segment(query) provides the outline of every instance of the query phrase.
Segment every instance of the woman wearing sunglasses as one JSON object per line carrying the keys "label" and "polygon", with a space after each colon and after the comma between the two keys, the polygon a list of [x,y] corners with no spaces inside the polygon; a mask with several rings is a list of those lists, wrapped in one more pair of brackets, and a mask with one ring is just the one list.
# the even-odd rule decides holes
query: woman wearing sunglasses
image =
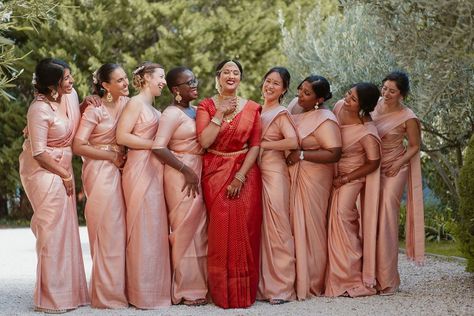
{"label": "woman wearing sunglasses", "polygon": [[152,150],[165,165],[164,170],[164,192],[167,205],[170,230],[170,235],[172,271],[172,282],[171,295],[173,304],[181,303],[192,306],[203,305],[207,303],[207,238],[206,211],[201,191],[200,181],[203,150],[197,139],[195,119],[197,109],[189,103],[198,97],[197,87],[199,83],[191,70],[185,67],[178,67],[169,71],[166,76],[168,87],[174,97],[173,103],[166,108],[162,114]]}

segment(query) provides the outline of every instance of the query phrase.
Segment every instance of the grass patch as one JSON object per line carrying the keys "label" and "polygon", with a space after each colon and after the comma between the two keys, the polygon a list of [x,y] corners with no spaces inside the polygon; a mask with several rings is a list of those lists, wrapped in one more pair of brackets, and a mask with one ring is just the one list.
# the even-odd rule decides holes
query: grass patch
{"label": "grass patch", "polygon": [[[465,258],[465,255],[461,252],[459,243],[456,241],[442,241],[438,242],[432,241],[426,241],[425,248],[425,253],[431,253],[446,256],[453,256]],[[400,247],[405,249],[405,242],[400,240]]]}
{"label": "grass patch", "polygon": [[17,219],[1,218],[0,221],[0,228],[19,228],[30,227],[30,221],[26,219]]}

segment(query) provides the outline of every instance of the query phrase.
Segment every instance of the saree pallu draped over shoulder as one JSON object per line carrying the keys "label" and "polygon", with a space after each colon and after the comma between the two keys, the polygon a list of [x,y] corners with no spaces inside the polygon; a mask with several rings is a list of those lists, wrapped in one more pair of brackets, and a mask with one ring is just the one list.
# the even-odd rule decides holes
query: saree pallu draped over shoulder
{"label": "saree pallu draped over shoulder", "polygon": [[[171,272],[168,236],[169,232],[166,208],[163,190],[163,165],[150,150],[140,150],[130,149],[127,154],[127,160],[123,170],[122,183],[127,212],[126,216],[127,228],[126,261],[127,285],[128,301],[137,308],[150,309],[171,305]],[[146,139],[154,139],[158,128],[159,112],[154,109],[144,108],[133,130],[133,134]]]}
{"label": "saree pallu draped over shoulder", "polygon": [[[291,228],[289,212],[289,203],[290,181],[288,169],[285,158],[285,152],[278,150],[262,150],[259,161],[262,177],[263,188],[262,192],[263,214],[261,245],[261,265],[258,298],[268,300],[277,299],[289,301],[296,298],[294,286],[296,275],[294,241]],[[296,128],[286,108],[282,105],[261,114],[263,131],[262,136],[262,141],[277,141],[291,137],[296,138]]]}
{"label": "saree pallu draped over shoulder", "polygon": [[399,287],[400,281],[398,271],[398,229],[400,205],[404,189],[407,184],[406,219],[406,253],[408,258],[420,264],[424,262],[424,244],[425,240],[424,225],[424,216],[420,153],[418,152],[412,157],[407,165],[401,167],[397,175],[391,178],[385,175],[386,170],[390,167],[392,162],[402,157],[406,150],[403,141],[406,136],[406,120],[415,119],[420,128],[420,123],[413,111],[405,107],[399,111],[384,114],[380,113],[380,102],[371,114],[382,141],[381,188],[379,226],[377,245],[377,286],[379,290],[392,291]]}
{"label": "saree pallu draped over shoulder", "polygon": [[[329,255],[325,296],[339,296],[345,293],[352,297],[366,296],[376,294],[375,289],[364,285],[375,286],[376,243],[380,179],[380,167],[366,176],[351,181],[334,190],[332,195],[329,213],[328,236],[328,251]],[[348,174],[362,166],[366,160],[376,160],[381,158],[380,139],[373,121],[363,124],[340,125],[343,145],[341,158],[337,165],[337,171],[339,175]],[[341,101],[336,104],[334,111],[337,116],[342,106]],[[370,143],[367,136],[373,137]],[[361,201],[358,208],[357,201]]]}
{"label": "saree pallu draped over shoulder", "polygon": [[[247,174],[247,178],[241,190],[239,197],[230,200],[227,196],[227,186],[232,182],[235,174],[240,168],[246,156],[244,149],[259,145],[261,136],[260,106],[252,101],[248,101],[240,112],[230,123],[224,122],[215,141],[203,157],[202,187],[209,219],[208,230],[208,281],[210,294],[215,304],[224,308],[241,308],[250,306],[255,302],[259,276],[260,237],[262,216],[261,193],[262,188],[260,171],[256,163],[251,167]],[[199,104],[196,121],[198,136],[209,123],[216,111],[214,103],[211,99],[205,99]]]}
{"label": "saree pallu draped over shoulder", "polygon": [[[334,163],[315,163],[303,160],[289,167],[291,181],[290,200],[290,218],[295,242],[296,264],[296,294],[299,301],[315,296],[320,296],[324,294],[325,273],[327,261],[327,213],[334,171]],[[327,123],[338,124],[337,119],[331,111],[324,109],[317,109],[309,112],[298,114],[292,116],[297,128],[300,146],[304,150],[317,150],[321,148],[321,144],[311,140],[318,133],[318,129]],[[340,147],[340,136],[329,133],[318,134],[334,147]]]}
{"label": "saree pallu draped over shoulder", "polygon": [[87,290],[78,226],[75,194],[67,195],[61,177],[41,167],[33,157],[45,152],[72,175],[72,141],[80,119],[79,106],[77,94],[74,90],[70,95],[63,95],[61,101],[66,106],[67,119],[60,118],[57,114],[57,108],[48,102],[44,96],[38,95],[29,107],[27,119],[27,138],[23,145],[23,151],[19,157],[21,182],[30,201],[34,212],[31,222],[31,228],[36,238],[37,265],[34,303],[36,307],[55,310],[66,309],[72,309],[90,302]]}
{"label": "saree pallu draped over shoulder", "polygon": [[[125,284],[125,253],[126,231],[125,215],[126,211],[122,188],[121,173],[118,167],[110,160],[101,160],[83,157],[82,177],[84,190],[87,200],[84,212],[87,224],[91,254],[93,264],[90,283],[91,306],[98,308],[121,308],[128,307]],[[123,152],[124,148],[116,144],[116,128],[120,115],[128,100],[128,97],[121,97],[118,105],[119,109],[115,118],[108,113],[104,105],[97,107],[90,105],[83,114],[76,138],[84,140],[97,149],[118,152]]]}

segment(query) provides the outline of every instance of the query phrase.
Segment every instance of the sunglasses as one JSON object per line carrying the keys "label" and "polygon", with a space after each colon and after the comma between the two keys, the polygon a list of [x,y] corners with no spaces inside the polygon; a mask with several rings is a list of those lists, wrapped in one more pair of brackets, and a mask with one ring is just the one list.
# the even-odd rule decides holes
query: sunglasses
{"label": "sunglasses", "polygon": [[189,86],[190,88],[194,88],[197,87],[199,82],[197,78],[192,78],[192,79],[186,82],[180,83],[175,85],[175,86],[179,86],[185,84]]}

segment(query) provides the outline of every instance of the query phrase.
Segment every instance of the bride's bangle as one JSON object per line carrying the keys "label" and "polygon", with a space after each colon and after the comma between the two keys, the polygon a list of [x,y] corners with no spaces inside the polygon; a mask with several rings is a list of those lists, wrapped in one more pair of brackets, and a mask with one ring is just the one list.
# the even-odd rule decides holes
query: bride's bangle
{"label": "bride's bangle", "polygon": [[222,125],[222,121],[218,118],[216,116],[213,116],[212,120],[211,118],[211,122],[220,127]]}
{"label": "bride's bangle", "polygon": [[237,172],[234,177],[236,179],[242,183],[243,184],[245,182],[246,178],[242,173]]}

